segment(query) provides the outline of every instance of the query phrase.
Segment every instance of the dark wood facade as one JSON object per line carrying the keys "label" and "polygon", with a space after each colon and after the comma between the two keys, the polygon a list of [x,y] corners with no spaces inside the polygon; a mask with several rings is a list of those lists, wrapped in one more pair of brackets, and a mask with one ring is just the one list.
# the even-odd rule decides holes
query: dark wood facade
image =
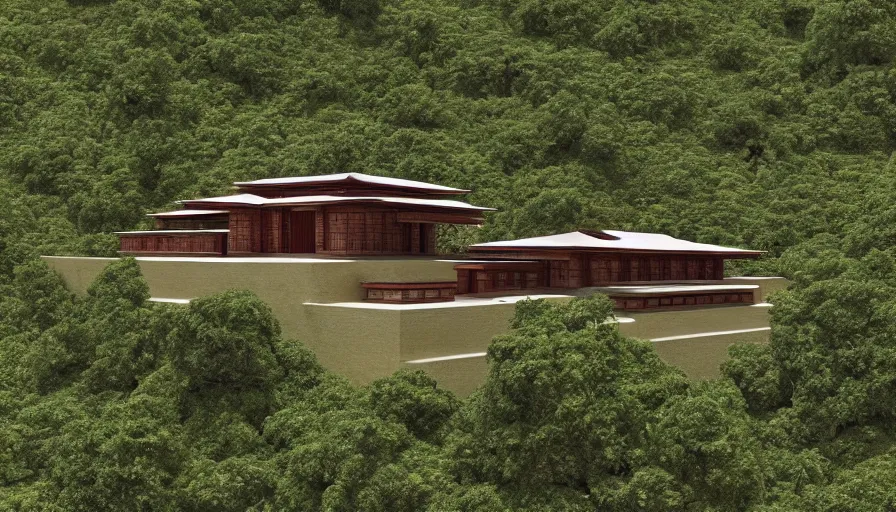
{"label": "dark wood facade", "polygon": [[678,291],[671,291],[663,293],[641,294],[610,293],[609,298],[614,301],[616,309],[632,311],[636,310],[683,307],[737,304],[753,304],[755,299],[753,291],[723,291],[703,290],[686,292]]}
{"label": "dark wood facade", "polygon": [[227,213],[219,215],[210,215],[194,217],[181,217],[167,218],[161,217],[155,219],[155,229],[160,230],[205,230],[228,229],[228,216]]}
{"label": "dark wood facade", "polygon": [[455,266],[457,273],[457,294],[480,293],[487,293],[541,288],[546,286],[543,262],[508,262],[480,262],[462,263]]}
{"label": "dark wood facade", "polygon": [[314,253],[334,255],[433,255],[436,251],[436,236],[434,223],[404,222],[399,211],[370,207],[336,207],[261,209],[244,208],[231,210],[229,250],[230,254],[249,253]]}
{"label": "dark wood facade", "polygon": [[[621,284],[644,284],[662,282],[677,282],[719,280],[724,279],[724,259],[717,256],[662,254],[637,254],[629,253],[617,254],[595,253],[556,252],[549,255],[551,259],[528,261],[498,261],[460,264],[455,267],[458,273],[458,293],[484,293],[539,288],[575,288],[607,286]],[[503,257],[523,256],[515,253],[506,253]],[[545,259],[546,254],[541,253],[534,255]],[[532,252],[523,254],[527,256],[533,256]]]}
{"label": "dark wood facade", "polygon": [[371,302],[390,303],[416,303],[439,302],[449,302],[455,300],[456,282],[431,282],[429,283],[361,283],[366,293],[366,300]]}
{"label": "dark wood facade", "polygon": [[226,230],[199,232],[188,231],[179,232],[175,231],[137,232],[125,234],[120,234],[120,252],[131,254],[204,255],[226,255],[228,251],[228,235]]}
{"label": "dark wood facade", "polygon": [[[276,208],[236,207],[230,209],[226,226],[229,233],[223,233],[225,251],[217,254],[245,255],[259,253],[279,253],[339,255],[435,255],[437,242],[435,224],[429,221],[439,217],[431,215],[421,215],[387,208],[358,205],[351,206],[288,207]],[[199,247],[209,236],[188,219],[178,219],[177,224],[184,228],[182,233],[175,235],[181,247]],[[135,235],[121,234],[121,252],[153,252],[153,242],[138,243],[132,240]],[[145,233],[137,238],[159,240],[171,235]],[[176,252],[211,252],[182,250]]]}
{"label": "dark wood facade", "polygon": [[[227,228],[226,253],[234,255],[292,253],[348,256],[381,255],[432,255],[436,253],[436,224],[479,224],[483,222],[482,212],[490,209],[473,206],[450,198],[469,191],[413,181],[348,173],[335,175],[267,180],[237,184],[238,195],[183,201],[185,210],[155,214],[158,229],[192,231],[184,237],[199,236],[198,231]],[[122,242],[121,252],[132,253],[133,242]]]}

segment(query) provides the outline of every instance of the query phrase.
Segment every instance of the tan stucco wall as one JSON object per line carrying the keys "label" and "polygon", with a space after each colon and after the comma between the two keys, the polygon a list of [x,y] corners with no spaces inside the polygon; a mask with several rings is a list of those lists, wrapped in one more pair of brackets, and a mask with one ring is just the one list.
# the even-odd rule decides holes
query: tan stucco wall
{"label": "tan stucco wall", "polygon": [[[715,336],[710,336],[681,340],[658,342],[653,344],[660,358],[667,363],[681,368],[691,378],[697,380],[716,378],[720,375],[720,365],[727,357],[727,350],[732,344],[740,342],[751,343],[765,343],[768,339],[768,331],[755,332]],[[452,360],[420,363],[402,363],[403,368],[422,369],[434,377],[440,385],[462,396],[466,396],[473,392],[485,379],[488,369],[485,355]]]}
{"label": "tan stucco wall", "polygon": [[[401,314],[401,360],[405,361],[485,351],[494,336],[507,332],[515,310],[515,303],[507,303],[497,304],[492,303],[449,308],[405,310]],[[562,301],[571,300],[568,298],[548,299]]]}
{"label": "tan stucco wall", "polygon": [[634,322],[620,324],[620,331],[628,336],[644,339],[650,339],[699,333],[755,328],[768,326],[769,307],[765,306],[745,305],[747,306],[708,306],[700,308],[639,312],[618,312],[618,317],[631,318]]}
{"label": "tan stucco wall", "polygon": [[283,332],[298,333],[294,337],[314,351],[321,364],[330,370],[348,377],[355,384],[366,384],[377,378],[390,375],[399,369],[401,344],[399,311],[333,307],[322,305],[299,306],[296,315],[286,321]]}
{"label": "tan stucco wall", "polygon": [[[295,326],[294,330],[303,330],[307,345],[317,353],[322,364],[331,369],[348,375],[353,382],[364,384],[378,377],[389,374],[407,361],[481,352],[485,352],[493,337],[507,331],[515,308],[513,303],[443,307],[428,309],[380,309],[359,307],[354,304],[308,304],[303,307],[302,321],[307,327]],[[439,383],[455,391],[468,384],[463,361],[455,360],[449,363],[438,363],[410,366],[428,371],[432,368],[445,368]],[[474,387],[481,382],[485,375],[483,365],[474,375]],[[456,367],[459,373],[455,375],[448,369]]]}
{"label": "tan stucco wall", "polygon": [[[313,350],[323,365],[361,385],[406,366],[429,371],[443,386],[465,396],[483,381],[486,371],[484,356],[414,364],[407,361],[485,352],[494,335],[506,332],[515,307],[514,303],[488,303],[427,307],[374,308],[348,304],[362,300],[362,281],[452,281],[455,277],[454,262],[431,259],[337,259],[329,260],[262,258],[210,258],[200,261],[184,258],[137,258],[153,297],[189,299],[231,289],[249,289],[270,305],[281,324],[285,336],[300,341]],[[635,321],[619,324],[622,334],[645,339],[768,327],[768,306],[719,306],[691,309],[618,313]],[[767,341],[768,331],[656,342],[659,357],[682,368],[694,379],[717,376],[718,366],[725,358],[728,345],[739,340],[758,342]],[[44,257],[50,266],[60,272],[73,292],[84,293],[92,280],[114,259]],[[784,279],[742,279],[738,283],[760,285],[757,301],[788,284]]]}
{"label": "tan stucco wall", "polygon": [[[190,299],[232,289],[249,289],[268,304],[280,322],[284,336],[298,340],[313,350],[325,367],[347,376],[354,382],[361,384],[392,373],[399,367],[401,346],[401,321],[399,311],[325,308],[303,305],[309,302],[322,303],[359,301],[364,297],[360,283],[366,281],[451,281],[456,279],[453,262],[433,259],[379,259],[286,260],[275,258],[206,258],[196,262],[194,258],[136,258],[153,297]],[[106,266],[116,260],[112,258],[44,257],[45,261],[63,276],[70,289],[77,293],[85,293],[89,285]]]}
{"label": "tan stucco wall", "polygon": [[748,343],[764,343],[768,342],[769,331],[756,331],[758,332],[742,333],[719,336],[710,336],[668,341],[655,342],[654,346],[661,359],[667,363],[681,368],[691,378],[696,380],[716,378],[720,375],[719,369],[722,362],[727,359],[727,350],[733,344],[741,342]]}
{"label": "tan stucco wall", "polygon": [[780,277],[730,277],[718,282],[724,284],[747,285],[756,285],[759,287],[756,294],[756,302],[768,301],[770,295],[777,291],[785,289],[790,284],[787,279]]}
{"label": "tan stucco wall", "polygon": [[458,395],[464,397],[468,396],[480,386],[484,381],[488,371],[486,357],[482,356],[437,362],[417,364],[402,363],[402,367],[423,370],[430,375],[443,387],[452,391]]}
{"label": "tan stucco wall", "polygon": [[[198,262],[196,258],[137,258],[153,297],[176,298],[193,298],[235,288],[251,290],[274,306],[284,299],[291,303],[356,301],[363,299],[363,291],[359,284],[365,281],[398,281],[402,282],[455,281],[454,262],[434,259],[311,259],[290,261],[278,258],[205,258]],[[43,257],[45,261],[63,276],[71,289],[77,293],[84,293],[90,283],[106,265],[116,260],[111,258]]]}
{"label": "tan stucco wall", "polygon": [[60,257],[45,256],[41,258],[63,277],[68,288],[73,292],[81,295],[86,294],[88,288],[92,282],[106,266],[118,260],[115,258]]}

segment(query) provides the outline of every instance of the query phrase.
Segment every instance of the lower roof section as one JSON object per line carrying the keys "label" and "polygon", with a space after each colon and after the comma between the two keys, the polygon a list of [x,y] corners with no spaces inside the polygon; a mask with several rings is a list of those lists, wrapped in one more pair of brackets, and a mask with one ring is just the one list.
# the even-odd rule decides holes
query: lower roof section
{"label": "lower roof section", "polygon": [[206,216],[225,215],[229,213],[227,210],[207,210],[192,209],[188,210],[180,210],[147,214],[148,217],[165,218],[193,217],[198,216]]}
{"label": "lower roof section", "polygon": [[225,234],[229,233],[229,229],[196,229],[192,230],[188,229],[180,230],[147,230],[133,231],[115,232],[116,235],[123,236],[138,236],[155,235],[162,236],[185,235],[208,234]]}
{"label": "lower roof section", "polygon": [[716,255],[732,258],[753,258],[761,256],[764,252],[693,242],[672,237],[664,234],[618,231],[613,230],[597,231],[580,230],[572,232],[538,237],[483,243],[470,246],[470,251],[483,253],[492,251],[563,250],[606,251],[661,253],[676,254],[701,254]]}
{"label": "lower roof section", "polygon": [[246,193],[233,195],[190,200],[183,200],[178,202],[190,207],[214,205],[216,209],[222,207],[239,207],[305,206],[328,205],[361,203],[413,207],[425,207],[445,210],[468,211],[473,212],[494,211],[494,208],[476,206],[462,201],[438,199],[423,199],[403,197],[351,196],[343,196],[323,195],[268,198]]}
{"label": "lower roof section", "polygon": [[554,299],[573,298],[573,295],[557,294],[542,294],[538,295],[523,295],[486,298],[482,297],[457,297],[455,301],[449,302],[398,304],[367,302],[349,302],[323,303],[305,302],[305,306],[313,306],[381,310],[404,311],[426,309],[442,309],[486,306],[490,305],[511,304],[528,299]]}
{"label": "lower roof section", "polygon": [[614,296],[637,296],[648,295],[652,296],[690,294],[698,294],[712,292],[751,292],[759,288],[759,285],[743,284],[736,285],[716,284],[672,284],[668,285],[642,286],[613,286],[588,288],[588,290]]}

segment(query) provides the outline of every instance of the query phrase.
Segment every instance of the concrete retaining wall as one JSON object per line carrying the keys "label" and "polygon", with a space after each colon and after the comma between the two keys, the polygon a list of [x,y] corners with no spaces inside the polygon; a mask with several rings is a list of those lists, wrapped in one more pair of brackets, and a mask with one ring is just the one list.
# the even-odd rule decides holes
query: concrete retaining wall
{"label": "concrete retaining wall", "polygon": [[[322,365],[362,385],[405,366],[429,371],[444,387],[466,396],[483,381],[487,369],[484,356],[460,357],[484,353],[494,336],[506,332],[516,305],[501,298],[426,305],[378,305],[363,303],[362,281],[403,282],[449,281],[455,279],[454,261],[427,259],[392,259],[212,258],[147,258],[137,258],[154,298],[190,299],[231,289],[249,289],[269,304],[282,326],[284,336],[300,341],[315,352]],[[671,310],[623,312],[619,316],[631,319],[619,325],[623,334],[644,339],[681,337],[654,343],[661,358],[684,369],[693,378],[716,377],[719,364],[725,359],[728,346],[736,341],[763,342],[768,338],[768,305],[737,306],[733,305]],[[113,258],[45,257],[47,263],[61,274],[73,292],[84,293],[91,282]],[[765,300],[769,294],[788,285],[785,279],[773,278],[739,278],[736,284],[758,284],[757,300]],[[570,296],[554,296],[549,300],[571,300]]]}

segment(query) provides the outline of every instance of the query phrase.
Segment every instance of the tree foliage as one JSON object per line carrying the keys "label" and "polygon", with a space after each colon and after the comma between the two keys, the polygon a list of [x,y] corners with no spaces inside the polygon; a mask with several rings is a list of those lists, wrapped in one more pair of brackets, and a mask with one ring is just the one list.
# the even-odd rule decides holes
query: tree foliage
{"label": "tree foliage", "polygon": [[[0,508],[7,510],[283,510],[878,510],[893,508],[894,390],[894,197],[896,9],[885,0],[661,0],[390,1],[378,0],[116,0],[7,0],[0,8],[0,364]],[[116,255],[115,230],[149,227],[143,214],[168,208],[177,199],[225,193],[232,180],[348,171],[382,174],[474,189],[470,201],[498,208],[481,228],[450,228],[441,233],[441,248],[458,253],[471,243],[590,227],[657,231],[702,242],[745,246],[770,252],[761,262],[732,264],[731,272],[782,273],[795,285],[774,299],[771,344],[735,347],[720,380],[697,386],[660,362],[647,344],[621,337],[607,321],[610,305],[599,298],[557,304],[520,302],[512,330],[489,347],[489,379],[474,396],[460,401],[421,373],[403,372],[359,388],[325,371],[298,341],[283,339],[267,305],[239,290],[200,299],[183,308],[153,304],[135,261],[123,259],[106,269],[84,297],[74,297],[36,256],[44,254]]]}

